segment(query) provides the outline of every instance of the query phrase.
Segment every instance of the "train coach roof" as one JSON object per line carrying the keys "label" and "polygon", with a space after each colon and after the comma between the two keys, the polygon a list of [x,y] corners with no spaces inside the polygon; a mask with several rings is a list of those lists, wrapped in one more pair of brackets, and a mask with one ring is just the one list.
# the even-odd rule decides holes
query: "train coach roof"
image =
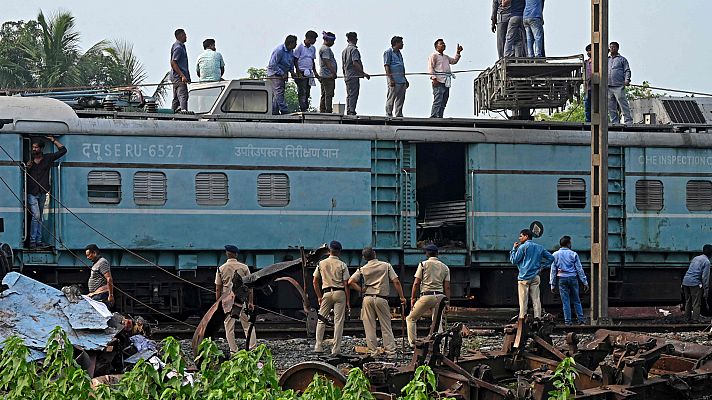
{"label": "train coach roof", "polygon": [[[398,140],[422,142],[515,143],[585,145],[590,143],[590,133],[588,125],[576,123],[467,119],[434,119],[413,118],[393,119],[381,117],[313,114],[299,114],[275,117],[269,116],[211,116],[207,119],[191,115],[173,115],[121,112],[77,112],[61,101],[47,98],[0,97],[0,119],[13,120],[13,124],[6,124],[0,132],[61,135],[68,134],[134,136],[237,137],[277,138]],[[610,128],[609,139],[612,146],[666,147],[712,147],[712,125],[655,125],[615,126]]]}

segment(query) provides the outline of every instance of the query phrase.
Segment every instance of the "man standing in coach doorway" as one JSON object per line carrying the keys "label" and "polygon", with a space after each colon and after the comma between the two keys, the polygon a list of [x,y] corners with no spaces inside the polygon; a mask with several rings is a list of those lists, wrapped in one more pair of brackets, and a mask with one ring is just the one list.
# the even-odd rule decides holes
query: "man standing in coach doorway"
{"label": "man standing in coach doorway", "polygon": [[26,177],[27,191],[26,195],[27,201],[26,205],[31,214],[30,235],[29,248],[47,247],[42,241],[42,215],[47,193],[51,191],[50,182],[50,172],[54,162],[67,153],[67,149],[59,142],[51,136],[45,137],[58,148],[58,152],[44,154],[43,151],[45,145],[44,141],[39,140],[33,141],[31,149],[31,159],[25,164],[26,172]]}
{"label": "man standing in coach doorway", "polygon": [[[313,275],[313,287],[320,306],[319,315],[316,331],[316,341],[314,350],[319,353],[323,351],[322,344],[325,328],[325,319],[330,311],[334,309],[334,343],[332,349],[331,356],[336,356],[340,354],[344,321],[346,310],[350,308],[349,290],[347,284],[349,277],[348,269],[345,263],[339,259],[342,248],[341,242],[333,241],[329,245],[329,257],[319,263]],[[318,284],[321,278],[321,285]]]}
{"label": "man standing in coach doorway", "polygon": [[[220,301],[225,293],[230,293],[233,289],[233,279],[235,274],[239,274],[242,278],[250,274],[248,266],[242,263],[237,260],[238,248],[233,245],[224,245],[227,259],[225,263],[218,268],[215,279],[216,295],[216,301]],[[232,315],[232,307],[227,307],[224,301],[222,305],[225,314],[224,325],[226,333],[226,337],[232,356],[239,351],[235,340],[235,319]],[[240,315],[240,322],[247,338],[249,326],[249,319],[244,307],[251,309],[254,307],[253,302],[253,290],[249,291],[248,304],[244,305]],[[254,330],[249,338],[249,349],[256,347],[256,334]]]}

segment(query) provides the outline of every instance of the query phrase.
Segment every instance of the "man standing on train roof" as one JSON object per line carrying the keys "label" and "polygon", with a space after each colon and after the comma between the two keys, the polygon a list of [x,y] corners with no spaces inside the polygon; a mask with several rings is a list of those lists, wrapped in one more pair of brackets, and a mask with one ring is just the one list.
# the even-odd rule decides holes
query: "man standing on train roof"
{"label": "man standing on train roof", "polygon": [[[216,295],[216,301],[221,301],[223,295],[232,292],[233,286],[233,281],[235,274],[239,274],[243,278],[250,274],[248,266],[242,263],[237,260],[238,248],[233,245],[224,245],[227,261],[218,268],[215,279]],[[222,307],[225,313],[224,324],[226,334],[226,338],[232,355],[238,352],[238,348],[235,338],[235,319],[232,315],[232,306],[223,301]],[[253,299],[253,292],[250,288],[247,304],[243,305],[240,315],[240,322],[247,338],[249,327],[249,319],[245,307],[254,310]],[[256,347],[256,334],[254,328],[249,339],[249,349]]]}
{"label": "man standing on train roof", "polygon": [[315,63],[316,55],[316,50],[315,45],[318,35],[315,31],[310,30],[306,32],[304,41],[298,45],[294,51],[294,62],[296,66],[296,73],[295,82],[297,86],[299,107],[301,112],[307,112],[309,108],[310,93],[311,87],[316,85],[315,80],[319,78]]}
{"label": "man standing on train roof", "polygon": [[544,23],[543,16],[544,0],[526,0],[523,18],[523,23],[526,34],[527,56],[530,57],[545,57],[544,41]]}
{"label": "man standing on train roof", "polygon": [[710,272],[710,258],[712,258],[712,245],[706,243],[703,247],[703,254],[693,258],[682,281],[682,287],[685,299],[685,313],[686,321],[695,323],[699,322],[700,316],[700,306],[703,298],[708,299]]}
{"label": "man standing on train roof", "polygon": [[322,343],[326,326],[324,320],[332,309],[334,310],[334,342],[330,356],[336,356],[340,354],[341,350],[342,336],[346,310],[350,308],[350,300],[348,286],[349,275],[347,265],[339,259],[342,248],[341,242],[333,241],[329,245],[329,257],[319,263],[313,274],[313,287],[320,306],[316,334],[315,352],[323,352]]}
{"label": "man standing on train roof", "polygon": [[96,244],[88,244],[85,249],[86,258],[93,262],[88,281],[88,287],[89,291],[88,295],[92,300],[99,301],[109,306],[113,305],[114,301],[114,289],[113,280],[108,260],[100,255],[100,250]]}
{"label": "man standing on train roof", "polygon": [[272,111],[273,115],[285,115],[289,113],[288,107],[285,98],[285,89],[287,80],[290,73],[294,76],[294,58],[293,51],[297,44],[297,37],[293,35],[288,35],[284,43],[279,45],[272,53],[268,64],[267,73],[267,77],[272,89],[273,94]]}
{"label": "man standing on train roof", "polygon": [[460,59],[463,47],[458,44],[455,57],[454,58],[444,54],[446,47],[445,43],[443,39],[437,39],[434,44],[435,52],[429,57],[428,70],[430,77],[433,90],[433,101],[430,118],[443,118],[445,108],[448,102],[451,83],[454,76],[451,72],[450,64],[456,64]]}
{"label": "man standing on train roof", "polygon": [[[399,296],[401,304],[405,305],[406,300],[404,296],[401,284],[391,264],[378,260],[375,252],[371,247],[367,247],[362,250],[362,257],[367,263],[356,271],[348,280],[348,285],[364,295],[361,312],[361,318],[363,322],[368,349],[371,356],[378,356],[378,351],[376,329],[376,317],[380,323],[385,353],[388,358],[394,358],[396,347],[391,325],[391,315],[388,300],[390,293],[390,286],[388,282],[392,282]],[[363,278],[363,288],[357,283]]]}
{"label": "man standing on train roof", "polygon": [[631,70],[628,62],[626,58],[619,54],[619,44],[616,42],[611,42],[609,46],[608,71],[608,104],[611,123],[616,124],[620,123],[620,116],[618,112],[618,106],[621,110],[626,124],[632,124],[633,122],[630,108],[625,89],[631,82]]}
{"label": "man standing on train roof", "polygon": [[[510,252],[510,263],[517,265],[519,271],[518,278],[519,318],[524,318],[527,313],[528,303],[529,296],[532,300],[535,318],[540,318],[542,314],[540,295],[540,280],[539,273],[543,267],[548,266],[554,261],[554,257],[542,246],[532,241],[533,233],[528,229],[523,229],[520,232],[518,241],[514,243],[512,250]],[[545,265],[542,265],[542,257],[545,261]]]}
{"label": "man standing on train roof", "polygon": [[31,159],[25,163],[26,173],[27,207],[31,214],[30,233],[29,248],[47,247],[42,241],[42,231],[43,209],[45,204],[47,193],[51,191],[50,182],[50,171],[55,161],[63,156],[67,153],[67,149],[58,141],[53,136],[46,136],[47,140],[57,146],[58,151],[53,153],[44,154],[43,151],[45,144],[43,140],[34,140],[31,146]]}
{"label": "man standing on train roof", "polygon": [[492,0],[491,28],[492,32],[496,34],[497,42],[498,58],[501,59],[504,55],[504,51],[509,20],[511,15],[510,12],[511,0]]}
{"label": "man standing on train roof", "polygon": [[346,34],[347,42],[347,46],[342,52],[342,65],[347,93],[347,115],[356,115],[356,107],[360,90],[360,78],[370,79],[370,75],[364,72],[360,52],[357,47],[358,38],[356,32],[349,32]]}
{"label": "man standing on train roof", "polygon": [[171,49],[171,79],[173,86],[173,91],[172,110],[175,112],[188,112],[188,91],[187,84],[191,82],[188,64],[188,58],[185,43],[187,40],[187,36],[184,30],[179,28],[175,30],[174,35],[176,39]]}
{"label": "man standing on train roof", "polygon": [[406,94],[409,84],[405,74],[405,70],[403,58],[401,51],[404,45],[402,36],[394,36],[391,40],[391,46],[384,53],[383,57],[388,87],[386,105],[386,115],[389,117],[403,117],[402,111]]}
{"label": "man standing on train roof", "polygon": [[[428,259],[419,263],[415,276],[415,280],[412,287],[411,306],[411,311],[406,319],[407,323],[407,332],[410,345],[414,347],[417,334],[417,322],[420,317],[431,311],[433,322],[436,318],[438,305],[443,298],[450,299],[450,274],[449,267],[438,259],[438,247],[434,244],[428,244],[425,248],[425,253]],[[443,331],[442,319],[438,328],[438,333]]]}
{"label": "man standing on train roof", "polygon": [[320,68],[321,66],[320,75],[321,94],[319,112],[322,113],[332,113],[333,101],[335,87],[335,83],[337,75],[337,63],[333,52],[331,48],[334,44],[336,38],[335,33],[322,31],[323,44],[319,50]]}
{"label": "man standing on train roof", "polygon": [[578,324],[582,326],[585,322],[582,306],[579,295],[579,280],[584,286],[584,292],[587,293],[589,289],[588,282],[577,253],[571,250],[571,236],[563,236],[560,240],[560,249],[553,253],[554,260],[551,267],[550,276],[551,293],[559,292],[563,307],[565,325],[572,325],[571,302],[573,302]]}
{"label": "man standing on train roof", "polygon": [[214,39],[205,39],[203,43],[204,52],[198,57],[196,71],[200,82],[220,81],[224,73],[225,67],[224,61],[221,53],[217,52]]}
{"label": "man standing on train roof", "polygon": [[[505,42],[504,55],[506,57],[526,57],[526,35],[523,23],[524,11],[526,5],[525,0],[510,0],[510,18],[508,23]],[[503,0],[503,4],[508,2]]]}

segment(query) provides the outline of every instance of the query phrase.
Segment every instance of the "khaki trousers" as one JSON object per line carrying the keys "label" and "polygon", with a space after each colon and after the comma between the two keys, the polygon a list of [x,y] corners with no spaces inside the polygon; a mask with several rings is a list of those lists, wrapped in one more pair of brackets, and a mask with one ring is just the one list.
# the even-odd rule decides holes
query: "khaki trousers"
{"label": "khaki trousers", "polygon": [[[344,291],[340,290],[324,293],[323,295],[319,311],[319,315],[326,318],[332,309],[334,310],[334,344],[332,348],[332,354],[340,354],[346,306],[346,296]],[[326,326],[325,322],[319,318],[316,329],[316,336],[315,351],[319,352],[322,351],[322,343]]]}
{"label": "khaki trousers", "polygon": [[[414,346],[417,335],[417,322],[421,317],[429,312],[432,312],[432,320],[434,321],[436,317],[436,310],[439,303],[444,296],[445,295],[428,295],[419,297],[406,319],[407,327],[408,340],[411,346]],[[442,319],[438,328],[438,332],[442,332],[443,328]]]}
{"label": "khaki trousers", "polygon": [[[226,338],[232,355],[238,352],[238,348],[235,337],[235,323],[236,319],[227,314],[224,320],[224,325],[226,333]],[[249,325],[249,318],[243,310],[240,315],[240,322],[244,331],[245,338],[247,336]],[[256,335],[254,327],[249,343],[249,348],[252,349],[256,346]]]}
{"label": "khaki trousers", "polygon": [[394,355],[396,348],[395,340],[391,325],[391,315],[389,306],[387,300],[378,297],[366,295],[363,300],[362,304],[361,315],[365,332],[367,344],[369,352],[372,356],[378,355],[378,342],[376,332],[376,317],[379,320],[383,339],[383,345],[386,355]]}
{"label": "khaki trousers", "polygon": [[540,295],[540,277],[537,276],[531,280],[526,281],[518,280],[518,294],[520,311],[519,312],[519,317],[523,318],[527,313],[529,296],[531,299],[535,318],[540,318],[542,313]]}

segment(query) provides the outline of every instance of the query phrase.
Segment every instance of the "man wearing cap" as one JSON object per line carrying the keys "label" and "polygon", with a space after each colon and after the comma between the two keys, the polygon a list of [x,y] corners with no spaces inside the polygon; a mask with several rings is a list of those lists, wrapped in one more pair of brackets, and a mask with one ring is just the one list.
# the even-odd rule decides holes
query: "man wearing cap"
{"label": "man wearing cap", "polygon": [[[361,312],[361,318],[363,322],[369,353],[373,356],[378,356],[378,351],[376,329],[376,317],[379,321],[383,339],[383,345],[387,358],[395,357],[396,344],[391,325],[391,315],[388,300],[390,293],[389,281],[393,283],[399,296],[401,304],[405,305],[405,299],[400,281],[391,264],[378,260],[375,251],[370,247],[365,247],[362,252],[362,257],[367,263],[356,271],[348,280],[348,285],[364,295]],[[363,289],[358,283],[363,278]]]}
{"label": "man wearing cap", "polygon": [[[415,280],[412,288],[411,307],[411,311],[406,319],[409,344],[414,347],[417,334],[417,328],[416,324],[419,318],[430,311],[432,315],[433,322],[436,318],[436,309],[443,297],[450,299],[450,272],[448,266],[438,259],[438,247],[434,244],[428,244],[425,248],[425,252],[428,259],[420,263],[415,274]],[[437,331],[442,332],[442,319]],[[418,293],[420,293],[420,297],[416,300]]]}
{"label": "man wearing cap", "polygon": [[[219,267],[216,273],[215,283],[216,287],[216,301],[221,301],[224,295],[232,292],[233,286],[233,279],[236,273],[243,277],[250,274],[248,266],[238,261],[237,258],[238,248],[233,245],[224,245],[227,261]],[[224,323],[226,334],[226,338],[232,355],[238,352],[238,347],[235,340],[235,319],[231,314],[232,306],[227,307],[224,301],[222,305],[225,315]],[[249,318],[243,307],[240,317],[240,322],[247,338],[249,326]],[[249,339],[249,349],[256,347],[256,335],[253,328],[252,336]],[[247,307],[253,310],[253,293],[250,289]]]}
{"label": "man wearing cap", "polygon": [[333,52],[331,48],[334,44],[336,38],[335,33],[322,31],[323,44],[319,50],[320,68],[320,75],[321,93],[319,113],[332,113],[332,106],[335,88],[335,83],[337,75],[337,63]]}
{"label": "man wearing cap", "polygon": [[[315,352],[323,352],[322,344],[325,328],[325,319],[330,311],[334,309],[334,342],[331,355],[335,356],[340,354],[344,321],[346,309],[350,307],[349,290],[347,290],[347,284],[349,277],[348,269],[345,263],[339,259],[342,248],[341,242],[333,241],[329,245],[329,257],[319,263],[313,275],[313,287],[320,306],[316,334]],[[318,283],[321,278],[321,285]]]}

